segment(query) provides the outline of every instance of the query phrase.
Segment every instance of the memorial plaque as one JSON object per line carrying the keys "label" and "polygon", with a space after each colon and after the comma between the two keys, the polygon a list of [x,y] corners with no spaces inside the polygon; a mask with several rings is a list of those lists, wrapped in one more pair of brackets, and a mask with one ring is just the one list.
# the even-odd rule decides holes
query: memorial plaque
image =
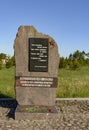
{"label": "memorial plaque", "polygon": [[56,88],[54,87],[58,85],[57,82],[58,84],[58,79],[57,78],[47,77],[48,78],[44,77],[38,77],[40,78],[36,77],[29,77],[23,76],[25,77],[16,77],[16,86],[20,87],[18,86],[25,87],[38,87],[36,88],[40,87],[41,89],[41,87],[46,88]]}
{"label": "memorial plaque", "polygon": [[29,71],[32,72],[48,72],[48,38],[30,38],[29,41]]}

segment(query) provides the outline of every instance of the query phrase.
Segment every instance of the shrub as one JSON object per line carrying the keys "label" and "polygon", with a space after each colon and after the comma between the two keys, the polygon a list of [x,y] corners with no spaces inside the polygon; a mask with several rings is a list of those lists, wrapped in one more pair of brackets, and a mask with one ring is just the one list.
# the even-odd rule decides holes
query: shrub
{"label": "shrub", "polygon": [[12,67],[12,62],[10,58],[6,63],[6,68],[8,68]]}
{"label": "shrub", "polygon": [[2,68],[2,61],[0,61],[0,71]]}
{"label": "shrub", "polygon": [[77,59],[76,59],[72,61],[72,64],[71,69],[74,70],[79,69],[80,65]]}

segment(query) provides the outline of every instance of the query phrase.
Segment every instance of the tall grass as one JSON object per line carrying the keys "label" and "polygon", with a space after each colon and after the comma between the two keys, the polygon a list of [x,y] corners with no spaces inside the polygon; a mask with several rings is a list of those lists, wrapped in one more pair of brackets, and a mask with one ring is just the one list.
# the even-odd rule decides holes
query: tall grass
{"label": "tall grass", "polygon": [[1,70],[0,71],[0,98],[3,97],[10,97],[14,98],[15,97],[14,84],[14,74],[15,76],[14,71],[14,67],[8,69],[4,68]]}
{"label": "tall grass", "polygon": [[[58,75],[59,81],[59,85],[57,89],[57,97],[60,98],[65,98],[70,97],[68,98],[75,97],[84,97],[82,98],[86,97],[89,97],[89,66],[85,67],[80,68],[80,70],[75,70],[77,71],[65,69],[59,69],[59,73]],[[15,97],[14,82],[15,81],[14,78],[15,74],[14,67],[13,67],[9,69],[3,68],[5,69],[0,70],[0,97],[10,97],[14,98]]]}
{"label": "tall grass", "polygon": [[61,98],[76,97],[76,98],[79,97],[84,97],[82,98],[87,97],[89,97],[89,66],[84,67],[80,68],[80,70],[73,71],[73,70],[64,69],[60,69],[59,72],[59,76],[58,74],[59,80],[59,85],[57,89],[57,97]]}

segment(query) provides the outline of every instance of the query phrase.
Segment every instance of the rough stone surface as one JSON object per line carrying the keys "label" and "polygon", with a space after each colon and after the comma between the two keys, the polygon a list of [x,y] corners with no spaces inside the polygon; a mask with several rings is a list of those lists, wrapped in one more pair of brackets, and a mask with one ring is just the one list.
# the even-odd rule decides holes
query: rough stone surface
{"label": "rough stone surface", "polygon": [[[18,30],[18,32],[16,36],[16,38],[14,42],[15,57],[16,65],[16,80],[15,84],[16,92],[16,98],[19,104],[22,105],[27,105],[32,104],[37,105],[55,105],[55,101],[54,101],[56,94],[56,89],[58,85],[58,74],[59,58],[58,49],[57,45],[55,41],[51,36],[44,34],[40,33],[32,26],[21,26]],[[29,71],[29,50],[30,52],[29,45],[29,38],[44,38],[48,39],[48,42],[45,43],[48,44],[48,63],[48,71],[46,72],[35,72]],[[35,80],[30,80],[31,78],[35,78]],[[37,78],[42,78],[39,80],[37,80]],[[54,81],[50,81],[51,78]],[[40,66],[44,64],[43,62]],[[21,82],[21,77],[23,78]],[[25,78],[29,78],[28,80]],[[47,81],[45,80],[50,79]],[[41,79],[44,78],[44,80]],[[43,43],[45,44],[44,41]],[[38,61],[33,61],[36,62]],[[33,86],[28,86],[31,85]],[[36,53],[35,55],[37,55]],[[45,79],[46,78],[48,79]],[[36,85],[38,86],[35,86]],[[39,86],[40,85],[42,86]]]}
{"label": "rough stone surface", "polygon": [[[0,100],[0,130],[89,130],[89,100],[60,100],[60,99],[56,101],[56,104],[59,110],[59,117],[52,120],[53,119],[43,120],[33,120],[35,119],[30,120],[26,119],[25,120],[19,119],[21,120],[15,120],[12,118],[14,115],[14,111],[11,113],[8,112],[11,110],[11,109],[16,107],[16,101],[14,100],[10,101]],[[7,117],[8,113],[11,118],[9,118]]]}
{"label": "rough stone surface", "polygon": [[[43,34],[38,32],[33,26],[21,26],[18,30],[18,31],[14,44],[15,53],[16,69],[16,76],[33,76],[37,77],[35,76],[40,77],[40,76],[43,77],[57,77],[58,71],[59,61],[58,48],[56,43],[55,40],[48,35]],[[49,48],[49,66],[48,64],[49,68],[48,73],[44,72],[45,73],[40,72],[34,73],[36,72],[29,72],[28,69],[28,47],[29,49],[28,42],[29,38],[48,38],[50,43]],[[51,42],[52,40],[53,44]]]}
{"label": "rough stone surface", "polygon": [[49,121],[54,120],[57,118],[58,118],[59,114],[57,113],[37,113],[23,112],[18,112],[18,110],[15,114],[15,119],[18,120],[22,120],[20,119],[26,120],[24,119],[33,120],[31,119],[38,120],[46,120],[44,121],[49,120],[51,120]]}
{"label": "rough stone surface", "polygon": [[36,88],[32,87],[34,88],[24,87],[19,87],[16,89],[16,93],[18,98],[16,99],[18,99],[18,103],[20,103],[20,105],[28,105],[26,104],[31,105],[35,105],[33,104],[38,105],[53,106],[55,103],[55,97],[56,89],[54,88],[49,89],[51,88]]}

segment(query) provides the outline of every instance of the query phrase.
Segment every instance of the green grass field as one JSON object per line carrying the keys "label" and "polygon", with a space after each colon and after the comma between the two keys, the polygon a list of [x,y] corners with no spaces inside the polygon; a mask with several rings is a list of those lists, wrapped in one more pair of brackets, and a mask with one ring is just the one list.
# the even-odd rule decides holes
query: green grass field
{"label": "green grass field", "polygon": [[[57,98],[64,98],[81,97],[85,98],[83,97],[89,97],[89,66],[87,67],[83,67],[79,69],[81,70],[75,70],[77,71],[65,69],[59,69],[58,78],[59,76],[59,85],[57,89]],[[5,69],[0,70],[0,98],[3,97],[10,97],[14,98],[15,96],[14,83],[14,79],[15,71],[13,66],[12,68],[8,69],[3,68]]]}
{"label": "green grass field", "polygon": [[84,98],[89,97],[89,66],[85,66],[87,67],[83,67],[78,70],[74,71],[75,70],[60,69],[59,72],[59,76],[58,74],[59,80],[59,87],[57,89],[57,97],[64,98],[68,98],[66,97],[70,98],[74,97],[75,98],[82,97]]}
{"label": "green grass field", "polygon": [[9,69],[3,68],[5,69],[0,70],[0,97],[10,97],[14,98],[15,97],[14,84],[14,76],[15,74],[14,67],[13,67]]}

